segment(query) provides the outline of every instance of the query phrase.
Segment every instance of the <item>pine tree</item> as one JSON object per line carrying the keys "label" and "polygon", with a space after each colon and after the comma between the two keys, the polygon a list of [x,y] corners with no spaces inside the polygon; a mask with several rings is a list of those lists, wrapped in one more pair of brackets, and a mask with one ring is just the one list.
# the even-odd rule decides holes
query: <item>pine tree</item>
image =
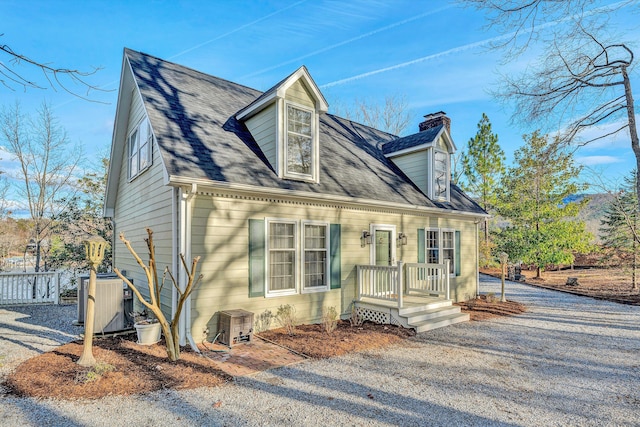
{"label": "pine tree", "polygon": [[582,204],[570,201],[570,197],[582,192],[586,187],[575,182],[582,168],[574,166],[573,157],[556,141],[549,143],[548,138],[537,131],[523,137],[525,144],[515,154],[514,164],[503,177],[502,183],[497,199],[497,212],[510,221],[510,225],[498,234],[498,249],[507,252],[512,260],[519,260],[537,267],[537,278],[540,278],[541,269],[550,264],[568,264],[574,261],[574,252],[586,252],[590,246],[591,235],[586,231],[584,222],[571,219],[576,216]]}
{"label": "pine tree", "polygon": [[619,252],[626,255],[631,259],[632,277],[632,290],[638,290],[637,279],[637,274],[638,258],[637,254],[639,234],[638,233],[638,202],[636,190],[637,178],[637,171],[633,170],[624,180],[623,184],[618,193],[615,194],[613,200],[606,206],[604,217],[601,221],[600,233],[605,246],[615,249]]}
{"label": "pine tree", "polygon": [[[465,179],[462,185],[465,190],[472,194],[483,209],[488,212],[493,211],[497,200],[497,185],[505,169],[505,155],[498,143],[498,135],[493,133],[489,118],[483,112],[481,120],[478,122],[476,135],[468,141],[467,152],[462,155],[462,169]],[[490,257],[491,247],[488,220],[485,220],[483,228],[484,239],[482,241],[480,250],[486,265]]]}

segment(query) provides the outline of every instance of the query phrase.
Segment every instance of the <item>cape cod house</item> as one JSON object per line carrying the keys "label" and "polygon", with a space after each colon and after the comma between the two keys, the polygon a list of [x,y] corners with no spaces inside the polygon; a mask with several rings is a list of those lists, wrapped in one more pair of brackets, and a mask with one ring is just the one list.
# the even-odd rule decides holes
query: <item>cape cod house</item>
{"label": "cape cod house", "polygon": [[[487,214],[450,181],[450,158],[456,148],[450,136],[450,119],[443,113],[428,115],[416,134],[401,138],[328,113],[328,103],[304,66],[263,92],[125,48],[115,120],[104,215],[113,219],[116,236],[123,231],[139,253],[145,254],[145,226],[153,228],[158,267],[169,266],[183,282],[178,266],[179,254],[201,257],[200,269],[205,278],[189,300],[180,323],[181,336],[191,342],[216,333],[220,310],[242,309],[259,314],[288,303],[294,306],[300,322],[315,322],[321,319],[323,308],[333,306],[346,318],[354,308],[365,318],[424,330],[468,319],[450,303],[476,295],[478,279],[477,225]],[[140,284],[145,279],[125,247],[115,239],[113,263]],[[167,286],[162,291],[162,308],[169,314],[176,306],[176,292]]]}

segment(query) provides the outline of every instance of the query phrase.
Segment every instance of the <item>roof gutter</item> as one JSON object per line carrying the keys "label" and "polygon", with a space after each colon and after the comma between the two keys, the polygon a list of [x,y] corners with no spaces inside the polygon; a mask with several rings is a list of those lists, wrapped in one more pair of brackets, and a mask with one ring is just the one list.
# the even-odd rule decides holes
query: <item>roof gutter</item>
{"label": "roof gutter", "polygon": [[254,194],[258,193],[264,196],[272,196],[302,198],[315,201],[341,203],[361,206],[364,205],[374,208],[382,208],[406,210],[412,210],[426,213],[443,214],[471,219],[487,218],[492,216],[486,213],[478,213],[461,211],[457,210],[393,202],[380,201],[371,199],[347,197],[343,196],[313,193],[304,191],[291,190],[275,188],[271,188],[241,184],[235,184],[198,178],[189,178],[172,175],[169,175],[167,185],[188,186],[193,185],[212,189],[233,191],[237,193]]}

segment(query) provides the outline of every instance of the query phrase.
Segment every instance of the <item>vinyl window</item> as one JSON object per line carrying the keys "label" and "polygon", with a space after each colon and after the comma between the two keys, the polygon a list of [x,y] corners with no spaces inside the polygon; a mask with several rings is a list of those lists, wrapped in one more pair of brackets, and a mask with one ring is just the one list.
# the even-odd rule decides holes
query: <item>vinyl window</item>
{"label": "vinyl window", "polygon": [[153,136],[148,119],[145,117],[136,127],[130,135],[128,141],[128,159],[129,179],[132,179],[147,169],[152,164],[152,144]]}
{"label": "vinyl window", "polygon": [[313,179],[313,172],[314,156],[313,125],[314,111],[289,104],[286,104],[286,124],[285,159],[285,175],[292,178]]}

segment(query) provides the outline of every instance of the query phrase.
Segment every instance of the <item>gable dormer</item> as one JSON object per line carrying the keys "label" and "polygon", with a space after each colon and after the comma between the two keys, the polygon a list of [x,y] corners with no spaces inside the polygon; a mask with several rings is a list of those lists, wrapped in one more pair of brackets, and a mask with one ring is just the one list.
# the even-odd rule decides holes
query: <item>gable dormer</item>
{"label": "gable dormer", "polygon": [[236,114],[237,119],[243,121],[279,178],[314,182],[319,183],[319,117],[328,111],[328,104],[306,68],[302,66],[289,76],[264,93],[249,105]]}
{"label": "gable dormer", "polygon": [[419,124],[420,132],[386,143],[383,147],[383,151],[386,157],[392,160],[422,192],[434,201],[450,202],[451,156],[457,149],[450,136],[450,120],[443,111],[425,116],[425,121]]}

